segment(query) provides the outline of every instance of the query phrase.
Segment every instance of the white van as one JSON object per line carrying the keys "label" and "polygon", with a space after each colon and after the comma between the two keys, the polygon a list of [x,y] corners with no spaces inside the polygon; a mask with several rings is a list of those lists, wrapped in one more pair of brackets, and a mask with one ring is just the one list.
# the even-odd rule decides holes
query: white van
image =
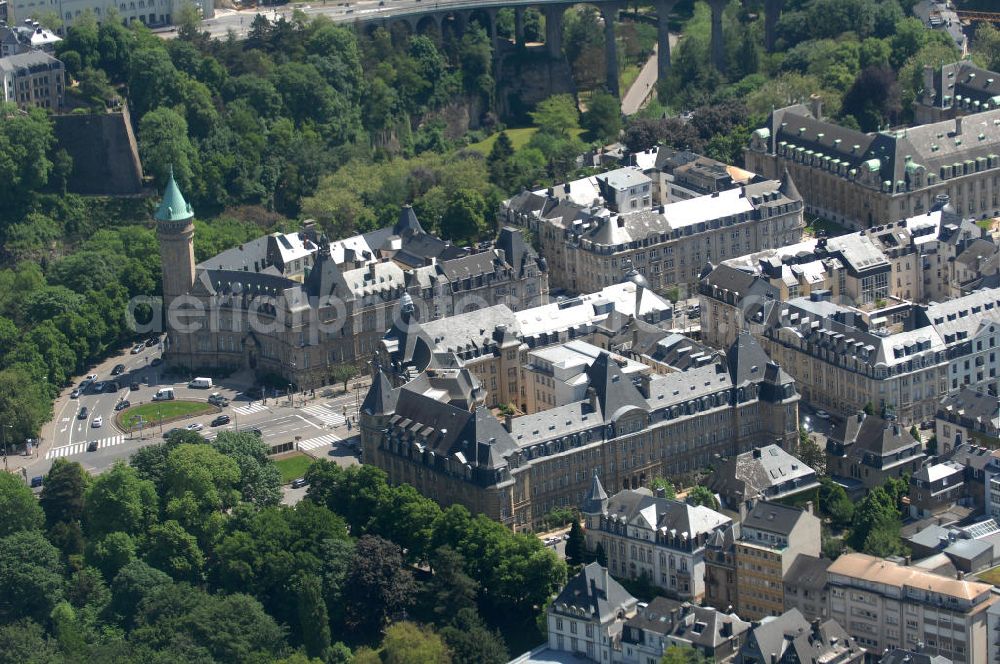
{"label": "white van", "polygon": [[211,378],[203,377],[195,377],[189,384],[189,388],[196,389],[209,389],[213,387],[213,382]]}
{"label": "white van", "polygon": [[162,388],[157,391],[153,397],[153,401],[174,400],[175,398],[174,392],[173,388]]}

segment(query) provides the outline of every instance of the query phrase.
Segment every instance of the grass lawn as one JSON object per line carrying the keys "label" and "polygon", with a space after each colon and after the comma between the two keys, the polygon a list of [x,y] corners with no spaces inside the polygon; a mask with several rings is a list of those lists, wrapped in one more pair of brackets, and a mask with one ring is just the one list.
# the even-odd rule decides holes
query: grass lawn
{"label": "grass lawn", "polygon": [[820,230],[825,231],[828,237],[833,237],[850,233],[850,229],[832,221],[817,217],[808,224],[805,230],[806,234],[814,237],[816,232]]}
{"label": "grass lawn", "polygon": [[[532,135],[537,132],[537,127],[526,127],[524,128],[509,128],[505,130],[512,143],[514,150],[516,151],[524,147],[529,141]],[[488,155],[492,149],[493,145],[498,137],[499,133],[494,133],[482,141],[469,145],[468,147],[479,152],[484,155]],[[581,128],[570,132],[578,137],[585,132]]]}
{"label": "grass lawn", "polygon": [[1000,587],[1000,567],[996,567],[980,573],[976,576],[984,582],[993,584],[994,585]]}
{"label": "grass lawn", "polygon": [[641,64],[632,64],[630,65],[626,65],[620,74],[619,78],[620,82],[620,89],[623,96],[628,92],[632,85],[638,77],[641,70]]}
{"label": "grass lawn", "polygon": [[149,425],[162,421],[166,422],[170,420],[201,415],[218,411],[215,407],[205,402],[177,400],[149,403],[129,408],[122,412],[119,417],[120,424],[126,429],[130,429],[138,425],[138,418],[141,417]]}
{"label": "grass lawn", "polygon": [[289,483],[295,479],[303,476],[308,468],[314,461],[311,457],[301,453],[295,453],[275,461],[275,463],[281,474],[283,484]]}

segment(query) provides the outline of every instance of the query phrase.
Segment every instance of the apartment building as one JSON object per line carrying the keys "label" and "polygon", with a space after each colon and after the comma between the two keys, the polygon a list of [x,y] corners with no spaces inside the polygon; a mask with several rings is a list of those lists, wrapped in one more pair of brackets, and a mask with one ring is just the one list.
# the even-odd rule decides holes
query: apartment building
{"label": "apartment building", "polygon": [[551,266],[552,286],[575,292],[592,292],[618,281],[623,265],[633,265],[657,292],[678,285],[691,293],[706,262],[800,242],[804,224],[800,197],[790,177],[771,179],[684,200],[657,204],[651,192],[647,201],[646,187],[653,189],[652,180],[638,168],[627,168],[545,190],[521,193],[501,205],[500,223],[526,227],[534,233],[539,249]]}
{"label": "apartment building", "polygon": [[878,412],[891,411],[903,427],[931,420],[937,412],[940,395],[970,387],[996,396],[998,387],[998,360],[1000,340],[1000,289],[984,289],[950,301],[924,306],[902,303],[871,311],[834,304],[826,291],[813,291],[808,298],[800,297],[781,303],[769,299],[751,315],[751,328],[773,360],[794,376],[808,402],[836,412],[856,413],[869,404]]}
{"label": "apartment building", "polygon": [[62,107],[64,92],[64,70],[63,63],[45,52],[33,50],[0,58],[0,101],[16,104],[21,109],[36,107],[56,111]]}
{"label": "apartment building", "polygon": [[742,620],[735,614],[722,612],[710,607],[703,607],[661,597],[656,597],[647,606],[640,605],[635,616],[626,621],[622,635],[622,664],[659,664],[666,650],[673,646],[692,648],[716,664],[726,664],[733,661],[739,652],[751,627],[750,623]]}
{"label": "apartment building", "polygon": [[731,518],[704,506],[693,506],[681,501],[654,496],[648,489],[623,490],[608,499],[595,473],[590,493],[580,508],[585,521],[587,546],[593,552],[600,545],[605,552],[609,569],[614,576],[635,580],[642,578],[661,589],[670,597],[689,600],[700,600],[704,592],[705,561],[704,556],[706,543],[714,533],[731,525]]}
{"label": "apartment building", "polygon": [[[408,483],[447,506],[457,502],[522,531],[539,526],[552,508],[580,505],[590,488],[594,469],[613,491],[645,487],[657,476],[674,477],[707,466],[715,455],[730,456],[763,444],[794,445],[798,437],[797,396],[792,380],[767,358],[760,346],[749,337],[728,351],[728,365],[714,364],[671,374],[641,376],[637,385],[627,378],[611,355],[603,351],[586,370],[588,384],[585,399],[527,415],[505,417],[503,424],[485,406],[492,383],[483,384],[455,352],[431,352],[433,338],[420,331],[418,323],[410,322],[404,331],[396,327],[387,334],[386,350],[375,365],[375,380],[361,408],[361,441],[365,461],[384,469],[393,483]],[[485,354],[514,364],[518,353],[504,343],[489,347]],[[462,352],[474,357],[463,342]]]}
{"label": "apartment building", "polygon": [[[654,192],[658,201],[662,204],[708,195],[748,184],[754,180],[755,175],[749,171],[708,158],[686,150],[678,150],[661,146],[647,151],[654,159],[653,167],[643,170],[653,181]],[[637,164],[641,166],[642,160],[637,158]]]}
{"label": "apartment building", "polygon": [[707,268],[699,284],[699,294],[702,329],[704,341],[716,346],[731,343],[736,334],[762,320],[764,308],[821,290],[835,303],[866,309],[893,302],[927,303],[960,297],[992,283],[997,279],[1000,268],[1000,250],[988,233],[971,221],[961,219],[943,194],[930,212],[897,222],[833,238],[812,238],[787,246],[728,259]]}
{"label": "apartment building", "polygon": [[958,392],[944,396],[941,400],[935,419],[935,432],[940,453],[948,453],[964,444],[993,449],[1000,447],[1000,402],[995,395],[968,388],[962,388]]}
{"label": "apartment building", "polygon": [[546,618],[549,650],[584,655],[591,661],[606,664],[621,661],[621,637],[625,621],[636,614],[638,600],[630,595],[620,584],[610,577],[608,570],[594,562],[585,567],[568,582],[548,606]]}
{"label": "apartment building", "polygon": [[759,620],[768,616],[781,616],[785,610],[784,587],[789,571],[801,554],[819,558],[821,541],[821,520],[812,513],[811,503],[804,509],[761,500],[752,506],[740,523],[739,533],[734,542],[734,558],[736,570],[736,613],[747,620]]}
{"label": "apartment building", "polygon": [[923,70],[923,88],[913,103],[914,117],[916,123],[923,124],[934,123],[1000,107],[1000,74],[978,67],[970,59],[957,62],[944,64],[937,67],[926,65]]}
{"label": "apartment building", "polygon": [[977,664],[988,661],[993,636],[988,634],[987,610],[998,601],[991,585],[965,579],[945,577],[925,570],[858,553],[849,553],[839,557],[828,569],[830,617],[839,622],[858,643],[874,653],[894,648],[914,649],[922,644],[925,652],[946,657],[957,663]]}
{"label": "apartment building", "polygon": [[741,664],[860,664],[865,660],[865,649],[859,646],[836,620],[817,620],[809,621],[796,609],[792,609],[774,618],[755,624],[734,662]]}
{"label": "apartment building", "polygon": [[915,474],[927,460],[921,441],[917,440],[893,418],[887,419],[860,411],[835,423],[827,437],[826,456],[826,473],[848,487],[868,490],[885,484],[886,480]]}
{"label": "apartment building", "polygon": [[779,446],[772,444],[746,452],[724,460],[719,464],[706,484],[713,492],[719,495],[724,505],[737,510],[742,503],[752,500],[767,500],[776,501],[788,499],[817,489],[819,484],[815,470]]}
{"label": "apartment building", "polygon": [[823,120],[818,108],[809,109],[800,104],[772,111],[764,127],[755,130],[744,153],[746,167],[766,178],[778,178],[787,168],[802,195],[806,211],[858,230],[930,210],[938,193],[948,194],[960,215],[979,219],[1000,216],[1000,109],[991,103],[989,110],[913,127],[887,130],[867,134]]}
{"label": "apartment building", "polygon": [[808,620],[825,619],[829,617],[827,596],[827,572],[832,560],[806,555],[799,555],[784,578],[784,600],[785,612],[795,608]]}

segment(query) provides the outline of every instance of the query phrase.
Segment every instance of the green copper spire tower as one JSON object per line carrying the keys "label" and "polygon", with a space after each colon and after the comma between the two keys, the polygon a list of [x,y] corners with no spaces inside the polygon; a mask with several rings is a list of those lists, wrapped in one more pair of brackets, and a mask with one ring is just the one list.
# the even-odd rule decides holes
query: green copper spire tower
{"label": "green copper spire tower", "polygon": [[190,335],[176,335],[171,328],[171,318],[178,305],[177,299],[190,293],[195,279],[195,261],[193,249],[194,223],[194,211],[184,198],[174,178],[172,167],[162,200],[154,215],[161,259],[163,304],[163,321],[168,334],[165,359],[169,362],[191,351],[180,346],[190,344]]}

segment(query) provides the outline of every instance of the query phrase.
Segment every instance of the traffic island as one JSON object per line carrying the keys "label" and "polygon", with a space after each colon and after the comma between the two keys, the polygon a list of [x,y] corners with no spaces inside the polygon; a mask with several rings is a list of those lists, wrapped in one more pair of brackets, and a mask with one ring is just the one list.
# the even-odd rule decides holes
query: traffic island
{"label": "traffic island", "polygon": [[150,428],[198,416],[220,412],[219,408],[203,401],[197,401],[176,399],[167,401],[160,401],[142,404],[125,409],[116,415],[116,424],[121,431],[131,432],[139,427],[140,419],[143,424],[143,428]]}

